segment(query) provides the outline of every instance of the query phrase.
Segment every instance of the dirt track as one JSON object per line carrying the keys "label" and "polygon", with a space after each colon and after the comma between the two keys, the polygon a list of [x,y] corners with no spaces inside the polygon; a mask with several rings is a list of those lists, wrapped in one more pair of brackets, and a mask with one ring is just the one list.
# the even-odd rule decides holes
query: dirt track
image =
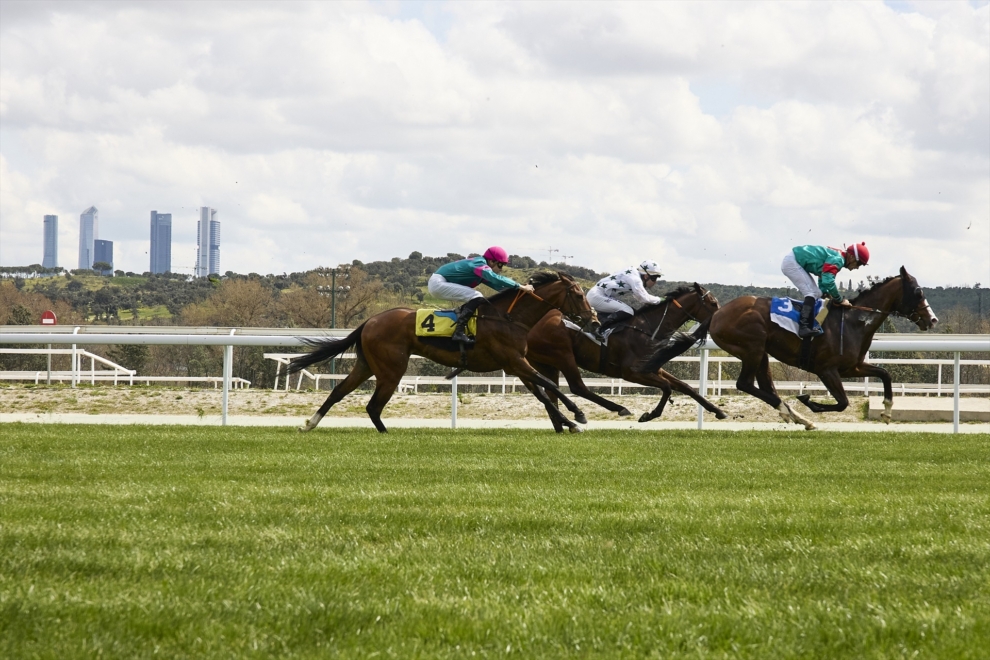
{"label": "dirt track", "polygon": [[[7,413],[45,412],[49,413],[217,415],[221,410],[221,391],[210,389],[81,386],[73,390],[66,386],[4,385],[0,386],[0,411]],[[329,393],[322,391],[278,392],[253,389],[230,391],[229,414],[306,418],[311,415]],[[544,419],[546,414],[541,405],[529,393],[511,394],[460,394],[457,415],[470,419]],[[433,394],[396,394],[385,409],[383,417],[436,419],[450,417],[450,393]],[[775,422],[780,419],[775,410],[752,397],[735,395],[710,398],[728,414],[730,420],[752,422]],[[660,419],[664,421],[689,421],[697,419],[697,405],[686,396],[674,395]],[[370,392],[351,394],[330,411],[329,417],[363,417]],[[660,397],[639,395],[606,396],[627,407],[636,417],[655,407]],[[859,422],[864,420],[864,398],[853,398],[847,411],[817,416],[822,422]],[[575,399],[590,420],[618,420],[616,415],[588,401]],[[801,411],[806,409],[788,397]]]}

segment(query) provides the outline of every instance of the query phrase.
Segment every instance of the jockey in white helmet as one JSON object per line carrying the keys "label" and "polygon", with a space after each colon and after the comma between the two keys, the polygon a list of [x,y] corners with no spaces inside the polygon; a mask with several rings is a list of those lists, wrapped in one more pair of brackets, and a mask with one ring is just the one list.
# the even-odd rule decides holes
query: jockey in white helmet
{"label": "jockey in white helmet", "polygon": [[634,310],[646,305],[659,304],[663,299],[649,293],[646,287],[652,287],[662,275],[657,262],[650,260],[645,260],[637,267],[628,268],[598,281],[586,294],[588,302],[597,312],[601,326],[598,331],[600,335],[609,327],[634,316]]}

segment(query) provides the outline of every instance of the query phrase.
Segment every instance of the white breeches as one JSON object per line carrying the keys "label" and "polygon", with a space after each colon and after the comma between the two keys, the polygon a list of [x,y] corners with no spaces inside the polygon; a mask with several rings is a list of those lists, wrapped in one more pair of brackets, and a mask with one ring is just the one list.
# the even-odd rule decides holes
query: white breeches
{"label": "white breeches", "polygon": [[822,298],[823,294],[815,282],[812,276],[799,265],[794,256],[793,252],[789,252],[784,258],[781,267],[783,274],[789,278],[798,290],[802,298],[810,296],[818,299]]}
{"label": "white breeches", "polygon": [[586,294],[587,301],[598,313],[612,313],[622,311],[631,314],[635,313],[633,308],[627,304],[609,296],[603,291],[601,287],[593,286]]}
{"label": "white breeches", "polygon": [[428,281],[428,290],[431,295],[439,298],[456,302],[463,303],[474,298],[483,297],[482,293],[470,287],[454,283],[448,281],[441,275],[434,273]]}

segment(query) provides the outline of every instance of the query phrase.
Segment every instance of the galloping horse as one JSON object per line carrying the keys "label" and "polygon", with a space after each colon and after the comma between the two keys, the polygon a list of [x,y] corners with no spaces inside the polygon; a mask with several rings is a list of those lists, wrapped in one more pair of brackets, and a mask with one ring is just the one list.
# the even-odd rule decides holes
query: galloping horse
{"label": "galloping horse", "polygon": [[[607,346],[603,347],[581,332],[567,327],[560,312],[549,312],[530,332],[527,338],[529,349],[527,356],[531,364],[546,377],[557,384],[562,372],[572,393],[589,400],[621,416],[632,415],[628,409],[594,393],[583,383],[579,368],[660,389],[663,395],[655,409],[640,416],[639,423],[660,417],[673,389],[690,396],[719,419],[726,418],[725,413],[702,397],[698,392],[657,365],[644,371],[642,362],[644,358],[664,343],[686,320],[691,319],[705,326],[719,306],[715,296],[695,283],[667,293],[662,303],[641,308],[631,319],[619,324],[609,337]],[[693,336],[684,349],[695,342]]]}
{"label": "galloping horse", "polygon": [[411,354],[419,355],[449,367],[460,367],[481,372],[501,369],[517,377],[545,406],[556,431],[561,433],[565,424],[572,433],[581,430],[552,405],[544,389],[555,392],[580,422],[585,418],[577,406],[563,395],[555,385],[537,372],[526,360],[527,332],[549,311],[557,310],[582,325],[587,324],[594,316],[579,284],[567,274],[541,272],[530,277],[535,293],[512,289],[497,293],[479,308],[476,345],[466,351],[466,363],[462,363],[462,357],[458,345],[448,340],[424,339],[416,336],[416,310],[404,308],[391,309],[368,319],[345,338],[309,342],[311,353],[292,359],[288,372],[295,373],[306,367],[338,356],[354,345],[357,356],[356,364],[348,376],[337,385],[323,404],[300,430],[309,431],[316,427],[331,407],[373,375],[376,379],[376,387],[366,409],[378,432],[388,432],[381,420],[381,412],[393,394],[406,370]]}
{"label": "galloping horse", "polygon": [[[883,381],[885,409],[881,416],[886,423],[890,423],[893,396],[890,374],[882,368],[863,362],[874,335],[889,314],[907,317],[923,331],[932,328],[938,321],[915,278],[902,267],[899,274],[874,285],[851,301],[854,307],[833,306],[824,323],[824,334],[812,340],[808,370],[818,376],[835,400],[836,404],[820,404],[810,400],[809,394],[797,398],[814,413],[842,411],[849,405],[841,379],[851,377],[875,377]],[[768,354],[790,366],[800,366],[802,339],[770,321],[770,299],[744,296],[727,303],[713,316],[710,328],[711,337],[722,348],[742,361],[742,370],[736,385],[737,389],[755,396],[778,410],[783,421],[803,424],[808,431],[815,428],[812,422],[795,411],[777,395],[770,374]],[[754,377],[760,386],[754,388]]]}

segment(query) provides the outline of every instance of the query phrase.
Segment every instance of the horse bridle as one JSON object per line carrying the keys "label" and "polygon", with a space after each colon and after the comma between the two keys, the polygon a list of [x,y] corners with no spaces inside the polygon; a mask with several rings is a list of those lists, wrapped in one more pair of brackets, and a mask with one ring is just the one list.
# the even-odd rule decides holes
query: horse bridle
{"label": "horse bridle", "polygon": [[[663,315],[654,331],[650,334],[633,326],[629,326],[645,334],[649,334],[651,341],[654,341],[657,334],[662,326],[670,307],[669,303],[665,308]],[[679,302],[676,298],[670,298],[665,301],[673,304],[683,311],[686,316],[691,320],[701,324],[700,320],[688,312]],[[705,293],[699,298],[703,302],[710,299],[717,307],[718,303],[709,290],[705,290]],[[689,295],[690,291],[682,295]],[[697,292],[697,290],[692,292]]]}

